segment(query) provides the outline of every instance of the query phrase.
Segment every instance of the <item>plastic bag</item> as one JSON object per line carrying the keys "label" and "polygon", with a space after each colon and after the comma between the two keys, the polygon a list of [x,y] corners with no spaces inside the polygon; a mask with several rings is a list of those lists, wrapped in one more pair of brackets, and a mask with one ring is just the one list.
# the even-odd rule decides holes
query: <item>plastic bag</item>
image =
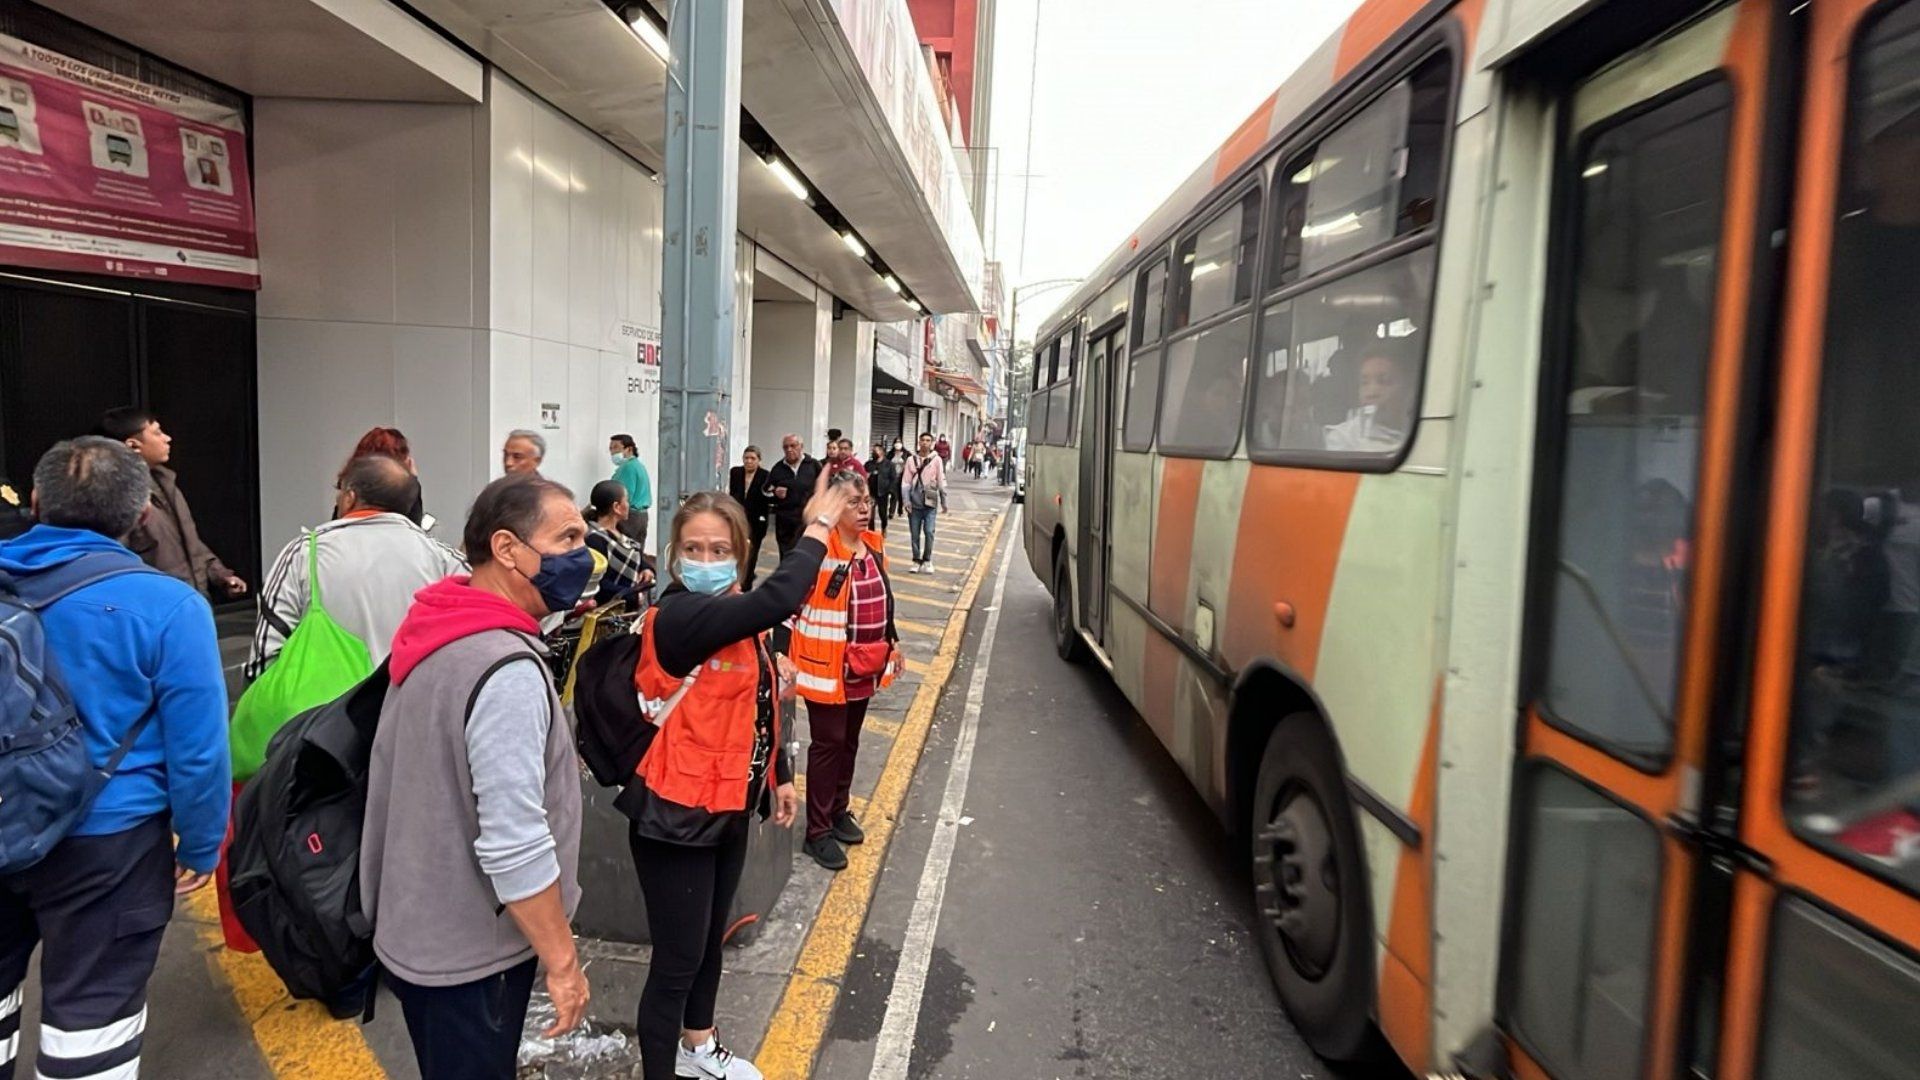
{"label": "plastic bag", "polygon": [[550,998],[537,986],[529,1003],[517,1059],[520,1077],[541,1077],[547,1080],[583,1080],[624,1074],[613,1071],[608,1067],[631,1063],[637,1076],[639,1062],[637,1042],[625,1032],[591,1017],[572,1030],[552,1039],[541,1034],[555,1022],[557,1015]]}

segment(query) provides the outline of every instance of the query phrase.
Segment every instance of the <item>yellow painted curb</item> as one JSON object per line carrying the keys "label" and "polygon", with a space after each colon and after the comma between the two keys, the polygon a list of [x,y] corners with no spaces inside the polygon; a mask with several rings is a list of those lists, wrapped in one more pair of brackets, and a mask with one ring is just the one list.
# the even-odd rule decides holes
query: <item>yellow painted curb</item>
{"label": "yellow painted curb", "polygon": [[293,1000],[262,955],[236,952],[225,947],[214,888],[210,885],[185,898],[184,907],[197,924],[197,934],[215,974],[229,985],[236,1005],[275,1080],[374,1080],[387,1076],[355,1021],[335,1021],[318,1002]]}
{"label": "yellow painted curb", "polygon": [[929,731],[940,694],[953,673],[971,606],[986,575],[1004,523],[1004,511],[995,520],[949,618],[938,649],[908,711],[869,802],[865,843],[849,850],[849,867],[834,877],[754,1060],[770,1080],[807,1080],[830,1022],[840,983],[853,956],[867,914],[884,856]]}

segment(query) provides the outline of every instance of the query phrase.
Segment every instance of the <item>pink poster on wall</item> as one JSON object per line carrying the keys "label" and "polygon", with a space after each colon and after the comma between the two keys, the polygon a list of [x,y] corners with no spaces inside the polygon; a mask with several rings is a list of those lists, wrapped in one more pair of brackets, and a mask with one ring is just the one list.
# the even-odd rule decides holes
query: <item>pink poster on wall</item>
{"label": "pink poster on wall", "polygon": [[8,36],[0,35],[0,263],[251,289],[260,287],[243,115],[239,111],[134,80]]}

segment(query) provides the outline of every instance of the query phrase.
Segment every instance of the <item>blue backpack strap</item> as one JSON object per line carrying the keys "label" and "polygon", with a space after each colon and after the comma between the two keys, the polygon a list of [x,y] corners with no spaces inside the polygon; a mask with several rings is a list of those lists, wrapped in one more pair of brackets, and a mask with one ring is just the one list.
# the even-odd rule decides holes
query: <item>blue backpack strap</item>
{"label": "blue backpack strap", "polygon": [[110,578],[133,573],[160,573],[144,563],[113,552],[90,552],[60,566],[34,575],[32,586],[27,590],[33,598],[21,597],[22,603],[38,612],[81,589]]}
{"label": "blue backpack strap", "polygon": [[[22,603],[37,613],[81,589],[111,578],[129,574],[160,572],[139,561],[131,561],[115,552],[90,552],[60,566],[34,576],[33,600],[21,599]],[[156,710],[150,709],[132,724],[96,776],[89,803],[112,777],[145,730]]]}

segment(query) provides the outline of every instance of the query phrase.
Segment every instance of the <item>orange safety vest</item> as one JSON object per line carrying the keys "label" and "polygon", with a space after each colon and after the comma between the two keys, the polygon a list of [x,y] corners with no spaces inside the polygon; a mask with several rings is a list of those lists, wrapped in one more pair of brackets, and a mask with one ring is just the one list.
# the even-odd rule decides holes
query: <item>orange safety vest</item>
{"label": "orange safety vest", "polygon": [[[799,695],[820,705],[845,703],[846,657],[850,629],[849,620],[853,590],[849,576],[835,596],[828,595],[835,574],[847,574],[853,552],[836,528],[829,533],[826,558],[822,562],[813,591],[793,621],[789,655],[797,671],[796,684]],[[886,581],[885,537],[870,530],[862,533],[862,539]],[[891,633],[893,605],[891,582],[887,580],[889,624]],[[894,681],[891,669],[881,674],[879,684],[882,688]]]}
{"label": "orange safety vest", "polygon": [[[693,685],[664,721],[643,755],[635,773],[646,793],[675,806],[657,808],[678,819],[680,807],[713,814],[746,810],[755,734],[756,701],[765,639],[760,634],[723,647],[689,675]],[[653,643],[657,606],[646,612],[634,684],[649,723],[686,680],[671,676],[660,666]],[[772,756],[780,752],[780,711],[777,693],[773,705]],[[675,823],[697,830],[701,823],[689,820]],[[770,755],[767,782],[773,784],[773,762]]]}

